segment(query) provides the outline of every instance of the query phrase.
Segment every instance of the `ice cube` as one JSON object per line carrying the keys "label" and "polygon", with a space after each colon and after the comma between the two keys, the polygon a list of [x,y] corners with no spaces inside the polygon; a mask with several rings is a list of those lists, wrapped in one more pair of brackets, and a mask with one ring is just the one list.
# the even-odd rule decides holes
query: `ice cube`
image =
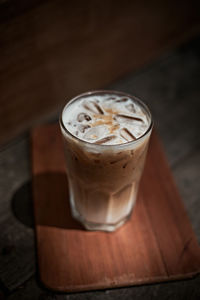
{"label": "ice cube", "polygon": [[136,111],[133,103],[128,103],[130,104],[125,105],[125,108],[130,112],[135,113]]}
{"label": "ice cube", "polygon": [[98,144],[106,144],[107,142],[112,140],[116,138],[116,136],[115,135],[111,135],[106,137],[96,141],[95,143]]}
{"label": "ice cube", "polygon": [[128,100],[128,98],[121,98],[115,101],[118,103],[123,102],[127,102]]}
{"label": "ice cube", "polygon": [[129,142],[130,141],[134,140],[137,138],[126,128],[122,128],[120,131],[120,136],[125,139],[125,140]]}
{"label": "ice cube", "polygon": [[78,128],[81,133],[83,133],[92,126],[88,125],[79,125]]}
{"label": "ice cube", "polygon": [[77,116],[77,121],[79,122],[83,122],[85,120],[86,121],[90,121],[91,119],[91,118],[88,114],[84,113],[79,113]]}
{"label": "ice cube", "polygon": [[116,114],[118,115],[115,115],[114,119],[116,119],[120,124],[120,122],[124,122],[128,121],[126,122],[135,121],[142,122],[142,123],[144,122],[143,119],[130,115],[120,114]]}
{"label": "ice cube", "polygon": [[83,137],[85,139],[90,141],[91,140],[96,140],[106,136],[107,133],[108,135],[108,130],[106,126],[104,125],[98,125],[100,126],[93,127],[87,131]]}
{"label": "ice cube", "polygon": [[104,112],[100,105],[97,103],[93,101],[87,101],[89,102],[85,102],[83,103],[83,107],[87,110],[88,110],[93,113],[96,114],[104,114]]}

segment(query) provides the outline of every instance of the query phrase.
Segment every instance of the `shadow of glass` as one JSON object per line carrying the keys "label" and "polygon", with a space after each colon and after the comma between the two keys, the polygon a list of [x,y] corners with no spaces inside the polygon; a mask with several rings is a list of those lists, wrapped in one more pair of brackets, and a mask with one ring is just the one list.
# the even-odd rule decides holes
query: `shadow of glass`
{"label": "shadow of glass", "polygon": [[[17,190],[13,197],[12,202],[12,207],[14,214],[21,222],[27,226],[33,227],[34,222],[37,227],[37,225],[57,227],[65,229],[78,230],[84,230],[83,226],[74,219],[71,215],[69,200],[68,181],[65,173],[48,172],[33,176],[32,182],[27,182]],[[33,205],[34,207],[34,212],[35,218],[33,218]]]}
{"label": "shadow of glass", "polygon": [[29,227],[33,228],[34,226],[33,206],[32,197],[32,192],[31,181],[27,181],[21,186],[16,191],[13,196],[11,204],[14,215],[20,222]]}
{"label": "shadow of glass", "polygon": [[70,209],[69,200],[69,194],[67,177],[65,173],[48,172],[50,173],[42,173],[33,177],[33,184],[32,186],[33,190],[33,194],[35,213],[35,221],[36,225],[41,225],[58,227],[66,229],[76,229],[80,230],[84,228],[77,221],[72,218]]}

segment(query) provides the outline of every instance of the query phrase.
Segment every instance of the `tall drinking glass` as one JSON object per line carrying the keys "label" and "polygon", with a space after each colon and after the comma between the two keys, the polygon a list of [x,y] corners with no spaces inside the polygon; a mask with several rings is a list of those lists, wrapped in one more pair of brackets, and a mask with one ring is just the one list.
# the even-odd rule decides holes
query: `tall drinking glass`
{"label": "tall drinking glass", "polygon": [[82,223],[86,229],[93,230],[114,231],[128,220],[130,216],[136,200],[138,188],[144,165],[150,136],[152,129],[152,119],[151,114],[147,106],[141,101],[135,97],[121,92],[100,90],[85,93],[76,97],[66,104],[62,112],[60,119],[60,125],[62,133],[66,157],[71,209],[73,217]]}

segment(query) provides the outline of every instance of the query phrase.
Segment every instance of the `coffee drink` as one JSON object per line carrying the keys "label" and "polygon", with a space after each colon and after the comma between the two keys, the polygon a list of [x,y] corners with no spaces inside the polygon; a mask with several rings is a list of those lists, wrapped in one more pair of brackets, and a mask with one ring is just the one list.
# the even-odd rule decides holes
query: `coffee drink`
{"label": "coffee drink", "polygon": [[123,93],[111,91],[96,91],[83,94],[70,101],[64,108],[60,121],[63,137],[67,163],[67,171],[69,183],[71,208],[73,216],[83,224],[88,230],[99,230],[112,231],[119,227],[129,218],[136,199],[139,182],[142,174],[150,135],[152,127],[151,115],[147,107],[140,101],[134,97]]}

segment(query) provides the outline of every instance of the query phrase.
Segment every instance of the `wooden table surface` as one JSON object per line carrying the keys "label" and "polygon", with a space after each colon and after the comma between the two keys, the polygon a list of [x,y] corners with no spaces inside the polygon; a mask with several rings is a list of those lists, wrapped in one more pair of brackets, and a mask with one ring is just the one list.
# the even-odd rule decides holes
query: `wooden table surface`
{"label": "wooden table surface", "polygon": [[[124,91],[135,94],[146,101],[152,110],[155,122],[161,136],[171,168],[198,240],[200,243],[200,220],[199,216],[200,206],[200,187],[199,183],[200,173],[200,156],[199,152],[200,144],[199,132],[200,124],[199,112],[200,108],[200,86],[199,82],[200,68],[200,37],[178,48],[142,70],[115,83],[110,88]],[[35,253],[35,246],[32,215],[30,181],[31,176],[30,165],[30,143],[28,134],[19,137],[0,151],[0,199],[1,203],[0,210],[0,221],[1,225],[0,238],[0,263],[1,293],[8,295],[8,299],[122,299],[150,299],[154,298],[161,299],[197,299],[200,295],[200,277],[190,280],[170,283],[149,285],[111,290],[72,294],[55,294],[43,288],[37,280]]]}
{"label": "wooden table surface", "polygon": [[[30,149],[28,129],[37,124],[48,120],[57,119],[61,107],[66,99],[80,92],[96,88],[106,87],[131,93],[142,99],[150,106],[177,184],[195,232],[200,244],[200,220],[199,216],[200,206],[200,187],[199,183],[200,173],[200,139],[199,135],[200,123],[199,113],[200,109],[200,36],[190,40],[187,38],[193,36],[199,31],[199,1],[177,1],[165,4],[155,0],[148,4],[144,1],[125,1],[122,6],[116,1],[108,1],[105,8],[103,1],[88,2],[88,9],[81,1],[78,6],[76,1],[70,4],[66,1],[36,1],[38,4],[12,17],[12,11],[4,18],[0,15],[0,34],[1,38],[0,57],[0,88],[1,92],[0,103],[0,142],[4,144],[0,151],[0,298],[17,299],[109,299],[200,299],[200,278],[184,281],[169,283],[74,294],[55,294],[43,288],[38,281],[32,213],[31,192]],[[188,42],[168,52],[152,63],[146,64],[165,51],[177,46],[182,41]]]}

